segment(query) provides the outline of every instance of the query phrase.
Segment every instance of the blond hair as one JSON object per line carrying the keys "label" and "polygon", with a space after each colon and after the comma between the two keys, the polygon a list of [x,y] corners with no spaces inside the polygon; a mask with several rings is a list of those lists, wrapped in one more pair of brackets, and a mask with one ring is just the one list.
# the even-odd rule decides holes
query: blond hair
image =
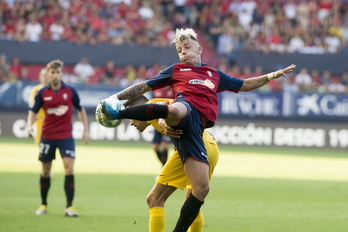
{"label": "blond hair", "polygon": [[176,33],[175,37],[171,42],[171,44],[176,44],[176,45],[185,40],[193,40],[197,42],[198,42],[197,35],[195,31],[191,28],[185,28],[187,29],[179,28],[181,29],[176,29]]}
{"label": "blond hair", "polygon": [[47,72],[49,69],[54,69],[63,68],[64,64],[61,60],[54,60],[50,62],[46,65]]}

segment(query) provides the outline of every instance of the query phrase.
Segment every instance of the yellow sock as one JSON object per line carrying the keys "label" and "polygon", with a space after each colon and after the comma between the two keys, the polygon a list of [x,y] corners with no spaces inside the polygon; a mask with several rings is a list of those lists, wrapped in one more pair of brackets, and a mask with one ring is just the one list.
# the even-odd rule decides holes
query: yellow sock
{"label": "yellow sock", "polygon": [[163,232],[165,231],[166,223],[166,216],[164,207],[154,207],[149,209],[150,218],[149,221],[149,231],[152,232]]}
{"label": "yellow sock", "polygon": [[201,232],[203,231],[204,223],[204,217],[202,213],[202,211],[200,211],[196,218],[193,222],[189,228],[188,232]]}

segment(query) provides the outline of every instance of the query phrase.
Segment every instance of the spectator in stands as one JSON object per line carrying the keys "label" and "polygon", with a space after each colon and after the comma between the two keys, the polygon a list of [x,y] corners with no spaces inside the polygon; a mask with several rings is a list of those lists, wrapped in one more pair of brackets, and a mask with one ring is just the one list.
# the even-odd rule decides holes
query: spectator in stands
{"label": "spectator in stands", "polygon": [[86,57],[82,57],[79,63],[76,64],[73,71],[74,71],[74,73],[78,78],[80,84],[87,84],[89,80],[94,74],[94,72],[95,72],[93,67],[89,62],[88,58]]}
{"label": "spectator in stands", "polygon": [[8,76],[10,72],[10,67],[7,61],[7,56],[4,54],[0,54],[0,82],[4,82],[7,81]]}
{"label": "spectator in stands", "polygon": [[51,35],[51,39],[54,41],[58,41],[62,39],[62,35],[64,34],[65,30],[64,25],[63,27],[62,21],[63,20],[59,19],[57,20],[49,26],[49,31]]}
{"label": "spectator in stands", "polygon": [[341,51],[341,41],[338,37],[334,35],[328,34],[324,39],[324,43],[326,44],[328,48],[328,52],[333,54],[337,53]]}
{"label": "spectator in stands", "polygon": [[23,81],[27,81],[32,79],[33,78],[34,78],[30,72],[29,74],[29,70],[28,67],[23,66],[21,70],[21,74],[19,78],[20,79]]}
{"label": "spectator in stands", "polygon": [[62,80],[63,82],[70,85],[74,85],[79,83],[79,81],[78,77],[74,74],[73,70],[69,69],[67,70],[65,70],[64,74],[63,72]]}
{"label": "spectator in stands", "polygon": [[148,79],[146,75],[147,71],[147,69],[146,65],[142,64],[143,65],[140,65],[136,71],[136,78],[133,83],[138,83],[146,80],[147,79]]}
{"label": "spectator in stands", "polygon": [[120,87],[124,88],[127,87],[133,83],[136,78],[136,71],[135,67],[131,64],[128,64],[125,69],[125,77],[120,80]]}
{"label": "spectator in stands", "polygon": [[146,79],[148,79],[157,75],[161,70],[161,68],[159,64],[157,63],[153,63],[152,66],[147,69],[146,74]]}
{"label": "spectator in stands", "polygon": [[224,26],[222,31],[224,32],[218,37],[217,50],[218,54],[225,57],[229,55],[232,52],[233,48],[234,41],[233,40],[233,29],[232,27]]}
{"label": "spectator in stands", "polygon": [[330,71],[329,70],[325,70],[322,74],[320,80],[321,78],[321,81],[322,85],[326,85],[328,86],[331,82],[331,78],[332,76]]}
{"label": "spectator in stands", "polygon": [[300,72],[295,76],[295,82],[299,87],[301,92],[307,91],[311,89],[312,85],[313,84],[312,79],[309,73],[307,68],[301,68]]}
{"label": "spectator in stands", "polygon": [[286,1],[283,6],[284,13],[286,17],[290,20],[292,25],[296,25],[297,23],[296,18],[297,10],[297,6],[294,0],[289,0],[291,1]]}
{"label": "spectator in stands", "polygon": [[290,40],[289,42],[288,49],[287,51],[291,53],[299,52],[300,51],[305,47],[305,43],[300,34],[298,31],[295,31],[293,36]]}
{"label": "spectator in stands", "polygon": [[16,25],[14,19],[10,18],[5,18],[2,26],[3,30],[3,32],[0,31],[1,39],[12,40],[14,39],[16,30]]}
{"label": "spectator in stands", "polygon": [[27,24],[26,25],[26,39],[29,41],[33,42],[37,42],[41,40],[41,35],[43,31],[43,30],[42,26],[38,20],[38,16],[33,13],[32,13],[29,18],[29,20]]}
{"label": "spectator in stands", "polygon": [[346,86],[342,84],[340,78],[338,77],[333,77],[331,80],[331,82],[328,87],[328,91],[332,93],[344,93],[346,89],[345,87]]}
{"label": "spectator in stands", "polygon": [[21,76],[23,66],[22,66],[18,57],[16,56],[11,59],[10,69],[12,73],[13,74],[15,79],[18,80]]}
{"label": "spectator in stands", "polygon": [[311,90],[314,92],[316,92],[321,85],[322,85],[320,73],[317,69],[313,69],[310,73],[312,81],[312,86]]}
{"label": "spectator in stands", "polygon": [[346,86],[346,91],[348,94],[348,71],[344,71],[341,77],[341,80],[342,84]]}
{"label": "spectator in stands", "polygon": [[284,78],[283,85],[283,91],[287,93],[298,93],[300,90],[299,85],[296,83],[295,78],[296,78],[294,73],[290,73]]}
{"label": "spectator in stands", "polygon": [[214,48],[216,49],[218,44],[218,40],[220,36],[223,32],[223,29],[221,17],[220,17],[217,16],[212,18],[212,22],[209,27],[209,34],[213,44]]}
{"label": "spectator in stands", "polygon": [[120,80],[119,79],[116,75],[117,69],[116,71],[115,62],[112,60],[108,60],[106,64],[103,72],[100,79],[101,79],[101,83],[105,84],[106,85],[119,85]]}
{"label": "spectator in stands", "polygon": [[24,18],[19,18],[16,23],[16,30],[14,36],[14,40],[15,40],[21,43],[22,42],[26,40],[26,23]]}
{"label": "spectator in stands", "polygon": [[146,1],[142,1],[142,5],[139,9],[138,12],[140,16],[144,19],[150,19],[154,17],[155,15],[153,9],[152,10],[151,5],[149,1],[145,0]]}

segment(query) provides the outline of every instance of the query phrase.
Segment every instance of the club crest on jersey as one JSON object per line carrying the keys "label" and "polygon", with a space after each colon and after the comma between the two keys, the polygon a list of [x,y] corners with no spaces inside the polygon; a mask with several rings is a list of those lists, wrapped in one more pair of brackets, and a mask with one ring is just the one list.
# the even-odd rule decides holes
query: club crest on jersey
{"label": "club crest on jersey", "polygon": [[211,89],[214,89],[215,86],[214,83],[207,79],[203,81],[204,80],[194,79],[192,80],[191,81],[190,79],[189,84],[200,84],[206,86]]}
{"label": "club crest on jersey", "polygon": [[66,100],[67,100],[68,96],[68,94],[67,93],[63,93],[63,99]]}
{"label": "club crest on jersey", "polygon": [[208,77],[212,77],[213,76],[211,71],[207,71],[207,74],[210,76]]}

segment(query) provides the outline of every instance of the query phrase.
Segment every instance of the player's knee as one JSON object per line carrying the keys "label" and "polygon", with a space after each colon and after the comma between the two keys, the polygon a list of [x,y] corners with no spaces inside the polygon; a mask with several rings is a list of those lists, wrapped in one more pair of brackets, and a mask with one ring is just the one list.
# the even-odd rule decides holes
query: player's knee
{"label": "player's knee", "polygon": [[165,200],[155,194],[151,192],[147,195],[146,199],[147,205],[148,203],[149,208],[161,206],[165,206],[164,205]]}
{"label": "player's knee", "polygon": [[150,208],[153,207],[154,199],[154,197],[152,193],[150,192],[146,197],[146,201],[147,203]]}
{"label": "player's knee", "polygon": [[210,186],[208,185],[203,185],[205,186],[200,186],[200,187],[194,190],[193,191],[193,195],[198,199],[203,201],[208,194],[209,194],[210,190]]}
{"label": "player's knee", "polygon": [[203,195],[207,196],[209,194],[210,190],[210,185],[208,185],[204,186],[201,190],[202,192],[202,196]]}
{"label": "player's knee", "polygon": [[[168,114],[168,118],[182,118],[185,113],[186,115],[186,112],[183,112],[183,107],[179,106],[175,104],[171,105],[170,104]],[[184,109],[186,109],[185,107]]]}

